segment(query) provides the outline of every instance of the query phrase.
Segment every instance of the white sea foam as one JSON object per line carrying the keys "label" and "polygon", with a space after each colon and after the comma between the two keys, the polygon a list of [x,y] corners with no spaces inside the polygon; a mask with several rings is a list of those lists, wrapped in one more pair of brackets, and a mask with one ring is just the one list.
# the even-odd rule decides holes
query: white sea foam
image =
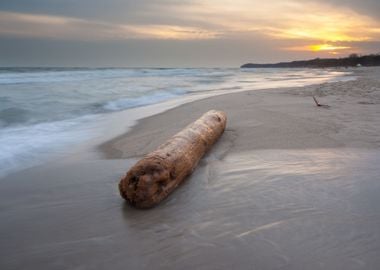
{"label": "white sea foam", "polygon": [[130,108],[138,107],[152,104],[163,101],[183,95],[186,91],[173,91],[171,92],[160,92],[149,95],[139,97],[131,98],[123,98],[116,100],[110,101],[105,104],[104,104],[103,108],[110,111],[118,111]]}
{"label": "white sea foam", "polygon": [[90,131],[93,126],[95,117],[91,116],[85,116],[80,118],[54,122],[43,123],[27,126],[17,126],[4,128],[0,129],[0,177],[14,171],[30,167],[46,161],[52,156],[57,157],[70,152],[66,147],[72,144],[81,142],[94,136]]}

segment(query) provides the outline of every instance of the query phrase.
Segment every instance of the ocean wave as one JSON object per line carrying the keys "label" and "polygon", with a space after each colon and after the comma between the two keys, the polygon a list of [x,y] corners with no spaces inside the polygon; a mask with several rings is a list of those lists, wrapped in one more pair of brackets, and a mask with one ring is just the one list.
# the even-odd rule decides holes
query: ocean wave
{"label": "ocean wave", "polygon": [[90,122],[94,120],[94,116],[87,116],[69,120],[44,123],[26,126],[5,127],[0,129],[0,177],[13,171],[28,168],[42,163],[48,160],[54,152],[56,157],[65,150],[64,147],[73,143],[88,140],[92,136],[90,131],[91,127]]}
{"label": "ocean wave", "polygon": [[118,111],[136,107],[144,106],[157,103],[177,97],[186,93],[186,91],[182,90],[173,91],[172,89],[172,92],[159,92],[149,95],[137,97],[129,97],[111,101],[105,103],[102,107],[107,111]]}
{"label": "ocean wave", "polygon": [[5,69],[0,69],[0,85],[34,83],[46,83],[69,82],[103,79],[129,78],[160,77],[167,77],[165,78],[176,77],[203,76],[225,76],[220,72],[210,74],[201,69],[153,69],[155,68],[145,69],[119,68],[95,69],[85,68],[71,69],[61,68],[63,69],[45,68],[30,68],[18,69],[13,68]]}
{"label": "ocean wave", "polygon": [[25,122],[28,120],[28,114],[31,113],[27,110],[20,108],[10,107],[12,108],[8,108],[1,110],[0,111],[0,126],[7,126],[13,124],[17,124]]}

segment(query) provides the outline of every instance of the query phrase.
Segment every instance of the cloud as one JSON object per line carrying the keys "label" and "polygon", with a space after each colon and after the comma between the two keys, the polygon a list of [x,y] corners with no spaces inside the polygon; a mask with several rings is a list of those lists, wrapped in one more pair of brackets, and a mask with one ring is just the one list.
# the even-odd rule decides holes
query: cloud
{"label": "cloud", "polygon": [[380,36],[375,29],[379,29],[380,23],[372,18],[358,13],[350,9],[344,8],[333,8],[332,6],[315,2],[310,2],[307,4],[298,0],[290,0],[286,1],[274,0],[269,2],[241,0],[229,1],[222,1],[210,0],[196,2],[182,10],[173,9],[169,12],[175,14],[180,14],[181,18],[186,18],[191,22],[196,22],[200,23],[204,26],[214,29],[222,33],[226,36],[246,35],[252,33],[260,32],[274,38],[293,39],[306,39],[313,40],[317,39],[327,41],[359,41],[380,39]]}
{"label": "cloud", "polygon": [[[289,46],[283,47],[278,46],[278,51],[286,51],[336,52],[364,51],[360,46],[360,42],[369,42],[380,41],[380,22],[372,17],[358,13],[348,6],[338,6],[338,1],[326,1],[274,0],[270,1],[252,0],[211,0],[203,1],[199,0],[175,1],[139,1],[135,2],[111,0],[110,4],[112,8],[119,7],[113,20],[96,18],[101,15],[93,11],[90,16],[80,17],[75,17],[56,15],[10,12],[0,11],[0,36],[8,36],[60,40],[103,42],[137,39],[146,41],[153,40],[233,40],[237,42],[248,41],[252,42],[253,46],[260,41],[271,41],[274,45],[280,41],[291,41]],[[95,0],[93,9],[97,10],[100,3]],[[356,41],[355,47],[349,44]],[[83,9],[83,5],[78,7],[79,11]],[[124,11],[126,16],[120,16]],[[40,2],[45,0],[36,0]]]}
{"label": "cloud", "polygon": [[145,39],[175,39],[179,40],[198,39],[210,39],[215,38],[220,34],[217,32],[197,27],[170,25],[152,25],[148,24],[138,25],[132,25],[111,23],[67,17],[46,15],[5,12],[0,12],[0,35],[40,38],[46,38],[64,40],[91,40],[95,41],[110,40]]}
{"label": "cloud", "polygon": [[[165,7],[166,21],[161,23],[157,16],[151,22],[148,18],[144,23],[121,23],[70,17],[40,14],[31,14],[8,12],[0,12],[0,34],[65,39],[106,40],[110,39],[119,40],[135,38],[142,39],[177,39],[181,40],[196,39],[227,38],[252,38],[258,33],[262,33],[269,38],[309,40],[318,40],[326,42],[380,40],[380,23],[370,17],[359,14],[349,9],[335,9],[328,5],[309,1],[307,5],[297,0],[280,1],[276,0],[265,2],[255,0],[215,1],[217,0],[199,1],[194,0],[178,5],[169,5]],[[150,5],[144,14],[149,14],[164,8],[156,5]]]}
{"label": "cloud", "polygon": [[[153,60],[167,66],[188,63],[193,66],[216,65],[236,65],[246,61],[261,62],[329,56],[330,53],[348,54],[354,52],[361,53],[378,52],[380,40],[380,16],[378,0],[365,0],[361,1],[347,0],[273,0],[269,1],[255,0],[138,0],[110,0],[106,2],[98,0],[32,0],[0,1],[0,46],[1,60],[7,59],[10,64],[16,57],[20,63],[27,59],[28,45],[34,44],[34,53],[44,60],[49,51],[50,62],[59,64],[69,59],[74,63],[84,63],[85,59],[81,55],[87,55],[87,61],[92,64],[95,59],[103,64],[109,59],[120,65],[125,62],[129,65],[152,65]],[[35,45],[38,40],[43,46]],[[94,55],[85,54],[90,50]],[[58,54],[63,56],[58,60]]]}
{"label": "cloud", "polygon": [[[354,0],[321,0],[322,3],[328,4],[334,7],[335,8],[340,9],[344,8],[353,10],[360,14],[362,14],[373,18],[379,21],[380,17],[380,1],[376,0],[360,0],[362,1]],[[306,0],[309,1],[313,2],[316,0]]]}

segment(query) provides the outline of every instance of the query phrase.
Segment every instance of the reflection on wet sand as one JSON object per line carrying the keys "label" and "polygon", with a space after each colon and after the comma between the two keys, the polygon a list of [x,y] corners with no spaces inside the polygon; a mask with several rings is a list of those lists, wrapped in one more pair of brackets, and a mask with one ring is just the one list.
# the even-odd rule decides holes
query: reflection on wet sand
{"label": "reflection on wet sand", "polygon": [[[244,268],[256,267],[273,269],[277,268],[294,269],[318,269],[339,267],[343,266],[347,269],[365,268],[371,269],[380,261],[373,255],[379,247],[379,227],[380,219],[376,212],[358,205],[357,200],[365,200],[371,190],[379,190],[380,186],[376,164],[380,156],[375,153],[365,153],[354,150],[314,149],[312,150],[285,150],[259,151],[229,156],[223,160],[211,159],[210,165],[202,168],[179,191],[160,207],[138,219],[138,226],[133,228],[144,234],[144,249],[149,246],[145,254],[155,261],[165,257],[171,265],[183,266],[207,269],[210,262],[217,262],[215,269],[237,266]],[[147,244],[156,238],[158,246]],[[125,219],[130,221],[130,215]]]}
{"label": "reflection on wet sand", "polygon": [[[184,184],[158,207],[147,211],[136,210],[125,204],[117,195],[115,180],[125,169],[125,161],[116,160],[79,164],[68,164],[57,168],[27,172],[28,177],[39,176],[37,183],[22,182],[23,174],[19,175],[20,185],[15,189],[5,180],[0,194],[3,199],[0,230],[2,234],[0,245],[2,252],[1,269],[20,269],[27,266],[55,269],[84,267],[89,269],[203,269],[375,269],[379,266],[380,232],[379,198],[380,186],[379,152],[354,149],[311,149],[307,150],[262,150],[229,155],[223,158],[210,155]],[[10,192],[22,192],[28,190],[22,200],[11,199]],[[60,178],[60,172],[66,171],[64,182]],[[81,179],[89,179],[85,184]]]}

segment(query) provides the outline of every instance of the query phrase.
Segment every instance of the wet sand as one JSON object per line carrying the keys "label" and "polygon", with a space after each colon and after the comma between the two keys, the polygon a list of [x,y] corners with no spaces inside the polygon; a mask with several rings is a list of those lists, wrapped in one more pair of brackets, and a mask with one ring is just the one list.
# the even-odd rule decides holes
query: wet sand
{"label": "wet sand", "polygon": [[[190,103],[142,120],[129,132],[100,146],[105,158],[78,160],[67,160],[25,170],[1,179],[0,198],[0,269],[276,269],[377,269],[380,264],[379,252],[380,248],[380,149],[380,98],[379,69],[361,69],[356,72],[360,78],[356,81],[297,88],[245,92],[220,96]],[[229,117],[227,130],[221,139],[203,160],[193,175],[166,200],[156,208],[144,211],[131,208],[119,197],[117,187],[119,177],[140,157],[157,146],[210,108],[225,110]],[[315,94],[321,103],[331,105],[328,109],[315,106],[310,94]]]}

